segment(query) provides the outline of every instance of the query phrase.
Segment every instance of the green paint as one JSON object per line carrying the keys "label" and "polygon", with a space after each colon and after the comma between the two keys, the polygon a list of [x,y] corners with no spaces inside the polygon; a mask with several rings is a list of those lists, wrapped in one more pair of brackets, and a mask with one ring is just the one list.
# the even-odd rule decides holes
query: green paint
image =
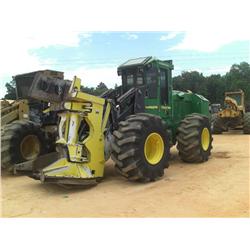
{"label": "green paint", "polygon": [[[126,90],[135,86],[139,87],[146,86],[147,92],[145,96],[145,112],[157,115],[159,116],[167,123],[171,137],[172,143],[175,144],[176,140],[176,135],[177,129],[182,119],[187,115],[193,113],[200,113],[209,116],[209,102],[207,99],[200,95],[189,92],[184,92],[173,90],[172,77],[172,71],[174,67],[171,60],[161,60],[151,57],[145,57],[143,58],[131,59],[118,67],[118,74],[122,75],[123,83],[123,88]],[[130,74],[129,79],[128,81],[126,76]],[[144,80],[142,85],[141,77]]]}

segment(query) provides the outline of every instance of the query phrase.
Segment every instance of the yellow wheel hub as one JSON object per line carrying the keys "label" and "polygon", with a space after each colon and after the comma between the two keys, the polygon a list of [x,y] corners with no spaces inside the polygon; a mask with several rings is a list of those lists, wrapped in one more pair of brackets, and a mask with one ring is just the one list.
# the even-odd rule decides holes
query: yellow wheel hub
{"label": "yellow wheel hub", "polygon": [[24,137],[20,145],[20,150],[22,157],[26,160],[32,160],[36,158],[40,153],[41,149],[40,142],[37,136],[35,135],[29,135],[25,137]]}
{"label": "yellow wheel hub", "polygon": [[202,148],[204,151],[208,150],[210,142],[210,133],[208,129],[209,128],[203,128],[201,135],[201,142]]}
{"label": "yellow wheel hub", "polygon": [[147,161],[152,165],[159,163],[163,156],[164,152],[164,142],[160,134],[156,133],[152,133],[148,135],[144,144],[144,154]]}

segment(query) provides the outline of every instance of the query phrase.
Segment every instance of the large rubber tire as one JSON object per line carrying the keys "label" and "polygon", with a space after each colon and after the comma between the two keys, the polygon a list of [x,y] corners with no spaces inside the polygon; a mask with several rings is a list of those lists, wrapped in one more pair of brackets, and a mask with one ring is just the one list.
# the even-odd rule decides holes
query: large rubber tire
{"label": "large rubber tire", "polygon": [[47,151],[47,147],[46,143],[45,136],[39,125],[27,120],[18,120],[7,125],[2,129],[1,142],[1,168],[8,168],[10,171],[13,165],[19,163],[34,159],[43,154]]}
{"label": "large rubber tire", "polygon": [[[167,127],[164,121],[159,117],[154,115],[143,113],[139,113],[135,115],[128,116],[126,120],[119,123],[119,128],[113,134],[113,140],[111,144],[112,150],[111,156],[115,164],[116,170],[123,176],[129,180],[143,181],[144,182],[156,180],[164,175],[164,168],[168,167],[168,162],[170,155],[169,151],[171,146],[169,146],[170,140],[167,131]],[[150,157],[147,159],[149,140],[156,134],[156,142],[159,138],[159,141],[153,145]],[[153,163],[152,160],[154,156],[158,156],[157,161]],[[157,145],[162,145],[161,150]],[[161,155],[157,155],[160,151]]]}
{"label": "large rubber tire", "polygon": [[244,115],[243,122],[243,133],[246,134],[250,134],[250,112],[246,112]]}
{"label": "large rubber tire", "polygon": [[226,131],[223,121],[223,119],[217,115],[217,116],[213,118],[212,131],[213,134],[220,134]]}
{"label": "large rubber tire", "polygon": [[198,163],[202,162],[207,161],[211,153],[212,146],[212,142],[213,138],[212,137],[211,128],[208,117],[198,114],[192,114],[185,117],[181,122],[178,128],[177,141],[177,148],[179,151],[179,155],[181,159],[185,162],[192,163]]}

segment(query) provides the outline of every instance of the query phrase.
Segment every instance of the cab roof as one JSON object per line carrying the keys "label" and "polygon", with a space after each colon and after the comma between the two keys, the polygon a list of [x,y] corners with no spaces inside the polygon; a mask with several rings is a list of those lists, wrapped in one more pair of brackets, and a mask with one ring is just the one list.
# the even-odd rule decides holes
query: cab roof
{"label": "cab roof", "polygon": [[151,62],[152,56],[147,56],[149,57],[142,57],[131,59],[130,59],[124,63],[119,66],[119,68],[130,66],[139,66],[146,65],[150,60]]}
{"label": "cab roof", "polygon": [[142,67],[154,61],[155,61],[160,64],[164,65],[166,68],[166,66],[172,69],[173,69],[173,67],[172,60],[160,60],[156,58],[151,56],[146,56],[148,57],[142,57],[131,59],[128,60],[119,66],[118,69],[119,70],[126,68],[133,67]]}

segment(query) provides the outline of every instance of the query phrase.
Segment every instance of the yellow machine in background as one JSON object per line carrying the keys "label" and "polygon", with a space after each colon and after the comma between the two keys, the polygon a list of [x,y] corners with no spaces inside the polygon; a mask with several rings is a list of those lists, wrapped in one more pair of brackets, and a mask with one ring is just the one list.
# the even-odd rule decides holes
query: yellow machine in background
{"label": "yellow machine in background", "polygon": [[26,100],[1,100],[1,126],[5,126],[5,125],[10,123],[16,120],[29,119],[29,110],[28,101]]}
{"label": "yellow machine in background", "polygon": [[213,124],[213,133],[215,134],[219,134],[228,130],[229,129],[243,129],[244,134],[250,134],[250,114],[249,112],[245,112],[244,93],[242,90],[238,90],[240,91],[229,92],[225,92],[224,109],[223,109],[217,113],[214,119]]}
{"label": "yellow machine in background", "polygon": [[15,173],[18,171],[23,172],[31,171],[30,167],[27,168],[23,165],[28,161],[35,160],[40,156],[53,151],[55,133],[53,127],[56,128],[57,120],[56,114],[44,114],[43,111],[47,106],[48,104],[41,101],[32,99],[28,95],[29,89],[36,75],[41,74],[57,79],[63,79],[64,77],[63,72],[48,70],[41,71],[38,71],[17,75],[12,78],[15,82],[16,98],[18,100],[1,100],[1,167]]}
{"label": "yellow machine in background", "polygon": [[232,118],[239,117],[243,117],[243,116],[245,112],[244,97],[244,93],[241,89],[240,91],[230,92],[225,92],[225,99],[224,101],[225,105],[225,109],[221,110],[223,111],[218,112],[218,116],[225,118]]}

